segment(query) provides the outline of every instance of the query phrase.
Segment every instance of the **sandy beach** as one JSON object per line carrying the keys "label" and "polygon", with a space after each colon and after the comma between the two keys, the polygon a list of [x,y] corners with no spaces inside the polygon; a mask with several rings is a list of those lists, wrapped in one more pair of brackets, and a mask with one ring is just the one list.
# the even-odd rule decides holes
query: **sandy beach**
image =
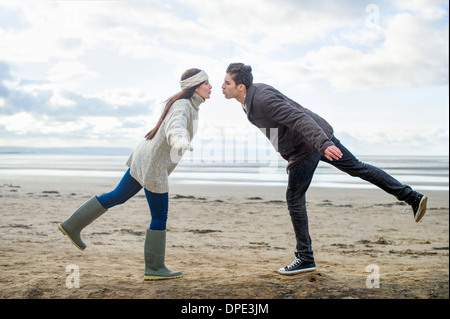
{"label": "sandy beach", "polygon": [[[0,298],[29,299],[113,298],[128,299],[300,299],[308,298],[350,299],[438,299],[449,298],[449,205],[448,192],[425,192],[429,197],[428,212],[420,223],[415,223],[410,209],[382,190],[311,188],[308,194],[310,228],[318,271],[292,276],[278,275],[277,269],[293,261],[295,244],[294,235],[285,201],[285,190],[281,188],[259,187],[258,188],[171,185],[166,258],[166,265],[173,270],[181,270],[185,275],[180,279],[143,282],[144,261],[143,250],[145,231],[151,219],[143,192],[121,206],[113,208],[83,231],[82,236],[88,247],[82,253],[57,228],[57,224],[69,216],[74,210],[91,197],[111,190],[118,181],[112,178],[69,177],[65,178],[12,177],[1,181],[0,231]],[[375,281],[367,279],[375,268],[379,274],[379,287],[369,287]],[[78,269],[79,288],[73,287],[75,282],[72,264]]]}

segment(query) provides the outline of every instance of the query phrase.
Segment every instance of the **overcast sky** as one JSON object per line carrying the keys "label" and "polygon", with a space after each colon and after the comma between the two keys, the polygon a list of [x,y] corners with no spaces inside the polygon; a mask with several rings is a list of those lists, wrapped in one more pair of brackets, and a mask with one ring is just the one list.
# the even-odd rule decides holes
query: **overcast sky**
{"label": "overcast sky", "polygon": [[201,141],[247,138],[251,145],[256,130],[247,120],[238,102],[224,99],[221,89],[226,68],[230,62],[241,62],[252,65],[255,81],[269,84],[328,120],[335,130],[336,136],[356,154],[401,155],[449,155],[449,94],[448,35],[449,1],[431,0],[367,1],[237,0],[61,1],[0,1],[0,146],[78,147],[83,146],[134,147],[156,123],[166,99],[179,91],[179,78],[186,69],[194,67],[204,69],[209,75],[213,90],[212,98],[201,105],[199,128],[194,146],[194,152],[201,148]]}

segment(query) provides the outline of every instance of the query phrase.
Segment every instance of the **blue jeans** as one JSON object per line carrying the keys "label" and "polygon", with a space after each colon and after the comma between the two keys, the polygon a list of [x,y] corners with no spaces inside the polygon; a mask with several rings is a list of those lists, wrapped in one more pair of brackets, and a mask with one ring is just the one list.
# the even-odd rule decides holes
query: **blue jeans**
{"label": "blue jeans", "polygon": [[333,137],[331,141],[339,148],[343,154],[342,159],[330,161],[316,151],[309,154],[289,169],[289,175],[288,186],[286,194],[287,203],[297,242],[296,248],[302,260],[306,262],[310,262],[314,261],[312,246],[312,242],[309,233],[309,229],[306,205],[306,192],[309,187],[316,169],[320,160],[328,163],[334,166],[340,170],[352,176],[359,177],[379,187],[388,193],[393,195],[399,200],[411,204],[417,194],[410,186],[401,183],[382,170],[371,165],[361,162],[349,151],[341,144],[339,140]]}
{"label": "blue jeans", "polygon": [[[96,197],[105,210],[124,203],[138,193],[143,188],[130,174],[129,168],[115,189],[108,193]],[[161,194],[153,193],[146,189],[144,189],[147,201],[150,209],[151,219],[150,230],[165,230],[168,216],[168,193]]]}

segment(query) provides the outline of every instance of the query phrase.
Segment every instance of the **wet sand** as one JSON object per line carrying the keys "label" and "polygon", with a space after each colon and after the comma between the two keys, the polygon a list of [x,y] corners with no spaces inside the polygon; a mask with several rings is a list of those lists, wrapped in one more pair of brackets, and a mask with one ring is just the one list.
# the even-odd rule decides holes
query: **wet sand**
{"label": "wet sand", "polygon": [[[112,209],[85,229],[81,235],[88,246],[85,251],[78,250],[57,228],[57,224],[66,218],[78,207],[92,196],[109,191],[118,181],[113,178],[59,178],[15,177],[0,182],[0,249],[1,253],[0,274],[0,297],[19,299],[111,299],[355,299],[449,299],[449,207],[448,192],[424,192],[429,196],[428,211],[421,222],[415,223],[409,208],[381,190],[310,188],[307,199],[309,211],[310,230],[317,267],[316,271],[293,276],[283,276],[277,273],[277,269],[292,262],[294,257],[295,239],[282,188],[215,187],[171,185],[166,257],[166,264],[170,269],[183,271],[184,276],[178,279],[144,282],[143,277],[144,263],[143,248],[145,231],[151,221],[145,195],[140,193],[128,202]],[[72,288],[73,283],[73,264],[79,271],[79,288]]]}

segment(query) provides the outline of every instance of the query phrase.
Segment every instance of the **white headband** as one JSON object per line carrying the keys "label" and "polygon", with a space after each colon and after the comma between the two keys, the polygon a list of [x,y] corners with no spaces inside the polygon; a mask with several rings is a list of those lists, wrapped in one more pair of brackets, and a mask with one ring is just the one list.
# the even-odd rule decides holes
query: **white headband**
{"label": "white headband", "polygon": [[182,90],[195,86],[202,83],[207,80],[208,80],[208,76],[204,70],[201,71],[193,76],[186,79],[182,81],[180,81],[180,85]]}

